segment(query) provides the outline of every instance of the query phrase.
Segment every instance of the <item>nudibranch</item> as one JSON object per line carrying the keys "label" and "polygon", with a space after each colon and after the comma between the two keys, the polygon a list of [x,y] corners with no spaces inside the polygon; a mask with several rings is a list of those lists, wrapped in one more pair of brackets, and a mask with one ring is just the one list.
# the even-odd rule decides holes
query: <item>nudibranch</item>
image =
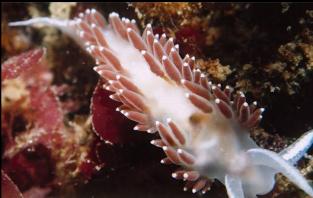
{"label": "nudibranch", "polygon": [[165,34],[159,35],[153,33],[151,24],[147,25],[142,34],[136,24],[135,20],[120,18],[117,13],[110,13],[108,21],[95,9],[87,9],[84,13],[80,13],[78,17],[72,20],[60,20],[49,18],[36,18],[26,21],[10,23],[11,26],[31,25],[39,23],[54,26],[68,34],[91,54],[97,65],[94,69],[107,82],[103,88],[112,92],[111,99],[121,102],[121,106],[116,109],[128,118],[137,122],[134,130],[157,133],[159,138],[151,141],[154,146],[162,148],[166,156],[160,163],[167,164],[172,163],[183,167],[172,174],[173,178],[187,181],[184,190],[190,190],[194,193],[204,193],[209,190],[213,179],[217,179],[226,185],[228,196],[232,198],[251,197],[268,193],[273,188],[275,181],[274,177],[276,173],[281,173],[310,196],[313,196],[312,188],[294,165],[307,151],[313,142],[313,130],[306,133],[294,143],[279,154],[259,147],[249,136],[249,130],[257,125],[262,117],[263,108],[258,108],[256,102],[248,104],[243,92],[233,93],[233,89],[229,86],[214,85],[208,80],[207,76],[196,67],[195,58],[188,55],[182,58],[179,53],[179,46],[174,44],[173,38],[167,38]]}

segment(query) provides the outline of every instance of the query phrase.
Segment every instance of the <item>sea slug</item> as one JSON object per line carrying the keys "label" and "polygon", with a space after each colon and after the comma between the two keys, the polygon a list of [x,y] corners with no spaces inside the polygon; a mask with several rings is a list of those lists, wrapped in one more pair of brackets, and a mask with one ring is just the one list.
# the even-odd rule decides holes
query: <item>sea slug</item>
{"label": "sea slug", "polygon": [[184,191],[190,189],[194,193],[198,192],[205,193],[210,189],[211,179],[217,179],[225,184],[229,197],[235,198],[248,197],[265,194],[273,189],[275,174],[280,172],[309,195],[313,197],[313,189],[297,169],[293,166],[306,152],[313,143],[313,130],[309,131],[293,144],[279,154],[259,147],[255,143],[249,136],[249,129],[256,126],[262,117],[263,108],[257,108],[257,103],[248,104],[242,92],[232,93],[233,89],[229,86],[213,85],[207,78],[195,65],[195,58],[187,55],[183,58],[179,55],[179,46],[174,44],[173,38],[167,38],[165,34],[161,35],[154,35],[151,25],[147,25],[142,35],[134,20],[119,17],[118,13],[110,13],[109,18],[109,25],[101,14],[94,9],[88,9],[73,20],[60,20],[48,18],[36,18],[26,21],[9,23],[13,26],[29,25],[40,23],[57,27],[72,37],[93,56],[97,64],[94,70],[108,82],[103,88],[113,92],[110,98],[123,104],[116,109],[128,118],[139,123],[133,129],[150,133],[158,132],[159,137],[150,143],[163,149],[166,157],[160,161],[165,164],[174,163],[184,168],[172,173],[173,178],[187,181]]}

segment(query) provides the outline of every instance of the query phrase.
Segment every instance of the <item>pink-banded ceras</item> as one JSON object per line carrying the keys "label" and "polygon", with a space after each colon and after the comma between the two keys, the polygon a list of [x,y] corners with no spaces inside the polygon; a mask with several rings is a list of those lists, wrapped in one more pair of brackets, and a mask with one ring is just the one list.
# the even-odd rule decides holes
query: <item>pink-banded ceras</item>
{"label": "pink-banded ceras", "polygon": [[171,177],[187,181],[184,190],[191,189],[193,193],[199,192],[204,193],[210,189],[212,179],[217,179],[225,184],[229,197],[256,197],[256,195],[268,193],[273,187],[275,174],[281,172],[309,195],[313,197],[313,190],[298,170],[293,166],[312,144],[313,138],[313,131],[308,132],[292,145],[278,154],[268,150],[259,148],[249,136],[248,130],[256,126],[262,117],[263,108],[257,108],[257,103],[248,104],[244,94],[240,92],[233,94],[230,86],[223,88],[219,85],[213,85],[201,71],[195,66],[195,58],[187,55],[183,58],[179,55],[179,46],[174,44],[173,38],[167,38],[165,34],[155,36],[149,23],[141,34],[134,20],[119,17],[117,13],[109,14],[109,24],[102,15],[94,9],[88,9],[73,20],[60,20],[48,18],[35,18],[27,21],[10,23],[11,26],[28,25],[39,23],[55,26],[67,33],[89,52],[96,61],[97,65],[94,69],[107,82],[103,88],[112,91],[111,99],[121,102],[121,106],[116,109],[128,118],[139,123],[133,129],[150,133],[158,132],[158,139],[151,141],[152,144],[163,149],[166,157],[160,161],[165,164],[175,163],[183,168],[173,173]]}

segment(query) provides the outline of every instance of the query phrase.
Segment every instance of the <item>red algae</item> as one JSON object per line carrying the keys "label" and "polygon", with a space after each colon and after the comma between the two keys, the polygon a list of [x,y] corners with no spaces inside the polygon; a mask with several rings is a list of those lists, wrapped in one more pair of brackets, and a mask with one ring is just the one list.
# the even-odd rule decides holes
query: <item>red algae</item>
{"label": "red algae", "polygon": [[3,166],[4,171],[9,175],[19,188],[22,192],[29,189],[33,186],[43,186],[51,182],[54,176],[54,165],[53,160],[51,154],[51,150],[45,146],[41,144],[35,144],[37,145],[27,147],[9,159],[4,161]]}
{"label": "red algae", "polygon": [[17,187],[7,174],[2,170],[1,171],[1,197],[6,198],[6,197],[15,198],[21,198],[23,197],[21,193]]}
{"label": "red algae", "polygon": [[198,57],[202,55],[203,48],[205,47],[205,38],[204,33],[199,26],[184,26],[186,27],[181,27],[175,34],[176,42],[180,45],[181,55],[184,56],[188,54],[195,56],[199,56]]}
{"label": "red algae", "polygon": [[40,49],[36,49],[25,52],[17,56],[12,57],[3,63],[2,62],[1,73],[2,80],[8,79],[12,79],[17,77],[21,74],[27,72],[25,71],[29,70],[39,63],[45,53],[45,49],[43,48],[38,48]]}
{"label": "red algae", "polygon": [[105,141],[108,141],[108,143],[119,144],[126,143],[127,141],[131,141],[131,133],[134,123],[131,122],[126,118],[116,111],[116,108],[121,104],[118,102],[116,102],[109,98],[109,95],[113,93],[102,88],[104,84],[99,82],[94,92],[92,99],[91,105],[91,109],[92,121],[94,129],[98,136]]}

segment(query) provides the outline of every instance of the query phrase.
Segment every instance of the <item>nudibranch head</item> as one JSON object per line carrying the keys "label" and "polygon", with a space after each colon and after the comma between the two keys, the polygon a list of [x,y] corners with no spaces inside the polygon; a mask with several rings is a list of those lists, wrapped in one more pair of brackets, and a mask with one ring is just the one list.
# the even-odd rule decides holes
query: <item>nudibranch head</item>
{"label": "nudibranch head", "polygon": [[[184,190],[190,189],[193,193],[199,192],[204,193],[209,190],[213,179],[218,179],[225,184],[229,197],[254,197],[258,194],[265,194],[273,188],[275,174],[281,172],[307,193],[313,197],[313,191],[299,171],[287,160],[283,156],[267,150],[259,148],[249,136],[249,130],[257,125],[262,118],[263,108],[258,108],[256,101],[249,105],[243,92],[233,93],[233,89],[229,86],[214,85],[197,67],[195,58],[188,55],[182,58],[179,53],[179,46],[174,44],[173,38],[167,39],[166,35],[154,35],[151,24],[147,25],[141,35],[135,21],[120,17],[114,12],[109,15],[109,24],[99,12],[94,9],[88,10],[73,20],[63,22],[51,19],[36,19],[35,23],[40,22],[59,27],[74,37],[96,61],[97,65],[94,69],[100,76],[106,80],[105,89],[113,92],[110,98],[123,104],[117,109],[128,118],[137,122],[133,130],[144,131],[151,133],[158,132],[159,138],[151,141],[152,145],[162,148],[166,156],[160,163],[167,164],[176,164],[184,167],[171,175],[175,179],[187,181]],[[306,146],[313,141],[312,134],[304,137]],[[14,25],[27,25],[35,22],[34,21],[12,23]],[[294,145],[285,152],[290,152],[300,148]],[[301,152],[309,148],[301,147]]]}

